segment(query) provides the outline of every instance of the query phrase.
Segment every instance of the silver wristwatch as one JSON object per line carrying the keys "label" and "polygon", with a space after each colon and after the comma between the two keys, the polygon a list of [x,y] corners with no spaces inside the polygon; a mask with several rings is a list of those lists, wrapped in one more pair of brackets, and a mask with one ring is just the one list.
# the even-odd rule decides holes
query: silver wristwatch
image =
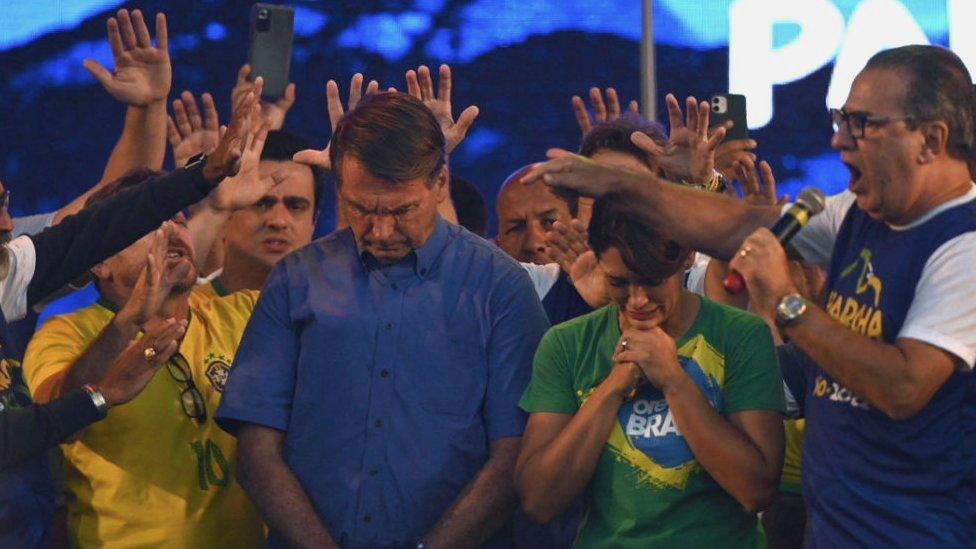
{"label": "silver wristwatch", "polygon": [[799,294],[788,294],[782,298],[776,308],[776,323],[780,326],[786,326],[794,322],[804,314],[808,308],[808,302]]}

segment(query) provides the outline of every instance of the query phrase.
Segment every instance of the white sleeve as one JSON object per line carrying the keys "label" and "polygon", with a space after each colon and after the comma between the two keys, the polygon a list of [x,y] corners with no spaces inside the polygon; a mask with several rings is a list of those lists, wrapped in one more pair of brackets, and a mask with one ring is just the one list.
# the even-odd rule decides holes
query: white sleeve
{"label": "white sleeve", "polygon": [[[798,232],[790,242],[803,256],[805,260],[818,266],[827,271],[829,267],[835,241],[842,223],[850,208],[854,206],[856,195],[848,190],[839,194],[827,197],[824,211],[813,217],[805,227]],[[784,213],[789,205],[783,209]]]}
{"label": "white sleeve", "polygon": [[696,254],[695,260],[691,268],[687,271],[686,288],[691,292],[705,296],[705,277],[711,257],[700,252],[692,252]]}
{"label": "white sleeve", "polygon": [[6,277],[0,280],[0,310],[7,322],[13,322],[23,317],[27,311],[27,288],[34,274],[36,263],[35,249],[32,240],[26,236],[19,236],[3,246],[9,256],[9,268]]}
{"label": "white sleeve", "polygon": [[22,235],[31,235],[39,233],[45,229],[52,226],[58,211],[47,213],[15,218],[13,219],[14,227],[12,235],[15,237]]}
{"label": "white sleeve", "polygon": [[959,236],[943,244],[929,258],[917,284],[914,298],[898,337],[920,340],[942,349],[962,359],[968,369],[972,369],[976,358],[976,270],[976,232],[970,232]]}
{"label": "white sleeve", "polygon": [[898,337],[916,339],[945,350],[958,357],[971,369],[976,361],[976,299],[972,298],[976,285],[976,232],[958,236],[939,247],[926,263],[915,289],[915,295]]}
{"label": "white sleeve", "polygon": [[525,269],[529,276],[540,300],[544,299],[547,294],[555,284],[560,273],[560,268],[557,263],[553,263],[542,265],[531,263],[520,262],[520,265]]}

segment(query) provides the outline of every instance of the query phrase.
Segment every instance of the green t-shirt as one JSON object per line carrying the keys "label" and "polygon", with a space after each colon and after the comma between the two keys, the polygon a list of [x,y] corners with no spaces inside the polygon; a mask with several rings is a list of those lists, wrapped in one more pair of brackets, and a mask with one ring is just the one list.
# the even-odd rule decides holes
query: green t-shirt
{"label": "green t-shirt", "polygon": [[[634,398],[623,405],[586,492],[586,509],[574,546],[578,547],[758,547],[765,545],[755,516],[744,509],[701,468],[679,431],[661,391],[646,383]],[[677,344],[680,363],[708,400],[722,415],[751,410],[785,410],[783,386],[769,329],[759,318],[701,297],[701,308],[693,325]],[[535,356],[532,379],[519,405],[526,412],[575,413],[592,392],[606,377],[614,366],[611,358],[620,337],[617,306],[611,305],[551,328],[542,340]]]}

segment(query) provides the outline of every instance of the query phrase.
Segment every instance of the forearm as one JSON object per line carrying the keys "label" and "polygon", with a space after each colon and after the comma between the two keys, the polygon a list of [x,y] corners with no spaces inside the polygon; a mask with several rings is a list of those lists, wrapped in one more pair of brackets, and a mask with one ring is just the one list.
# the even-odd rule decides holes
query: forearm
{"label": "forearm", "polygon": [[123,131],[107,162],[102,181],[113,181],[133,169],[142,168],[157,170],[162,168],[165,153],[166,139],[166,101],[162,100],[151,103],[146,106],[128,106]]}
{"label": "forearm", "polygon": [[610,434],[623,400],[616,391],[611,391],[604,381],[591,395],[562,431],[548,444],[525,458],[517,470],[516,487],[521,496],[523,508],[528,516],[539,522],[547,522],[556,517],[572,504],[590,482]]}
{"label": "forearm", "polygon": [[100,262],[112,256],[155,229],[183,208],[204,198],[213,189],[213,184],[204,178],[200,166],[187,170],[176,170],[166,175],[123,190],[99,203],[63,220],[60,224],[31,237],[36,253],[36,267],[28,289],[28,306],[32,306],[50,293],[59,289]]}
{"label": "forearm", "polygon": [[[97,384],[105,377],[116,359],[138,333],[138,327],[134,324],[116,316],[82,355],[78,357],[68,369],[58,385],[47,388],[45,392],[53,399],[77,390],[87,384]],[[38,390],[38,397],[43,393]],[[52,383],[58,383],[53,378]]]}
{"label": "forearm", "polygon": [[651,175],[628,173],[624,178],[617,197],[619,203],[651,227],[664,233],[685,247],[701,251],[713,257],[727,259],[733,255],[743,240],[757,228],[774,224],[779,214],[779,206],[754,206],[724,195],[706,192],[666,181]]}
{"label": "forearm", "polygon": [[519,438],[512,438],[495,442],[499,449],[493,451],[491,457],[479,473],[468,485],[452,505],[441,517],[435,526],[423,539],[427,545],[434,548],[445,547],[480,547],[507,521],[519,502],[513,484],[513,474],[519,446]]}
{"label": "forearm", "polygon": [[324,525],[318,517],[312,503],[295,476],[277,452],[253,451],[245,442],[239,445],[237,470],[238,480],[258,509],[271,530],[284,539],[290,547],[315,548],[338,548]]}
{"label": "forearm", "polygon": [[99,414],[88,394],[82,391],[77,391],[49,404],[35,404],[22,408],[11,408],[0,413],[0,474],[58,444],[77,431],[99,419]]}
{"label": "forearm", "polygon": [[836,321],[820,308],[811,305],[800,320],[784,329],[785,335],[815,363],[854,396],[865,400],[872,406],[893,418],[905,418],[913,415],[933,396],[927,391],[923,394],[918,393],[924,387],[931,387],[937,390],[941,383],[935,385],[924,382],[922,377],[930,375],[929,371],[912,367],[904,353],[899,347],[870,339],[855,332]]}
{"label": "forearm", "polygon": [[665,391],[665,396],[676,425],[700,464],[718,484],[744,507],[752,512],[757,512],[767,506],[775,493],[782,465],[782,444],[779,445],[778,457],[765,455],[745,434],[712,406],[689,377],[682,372],[680,379]]}
{"label": "forearm", "polygon": [[202,206],[195,211],[188,221],[188,228],[193,246],[195,264],[201,266],[205,265],[214,244],[231,214],[230,210],[219,210],[214,208],[205,201]]}

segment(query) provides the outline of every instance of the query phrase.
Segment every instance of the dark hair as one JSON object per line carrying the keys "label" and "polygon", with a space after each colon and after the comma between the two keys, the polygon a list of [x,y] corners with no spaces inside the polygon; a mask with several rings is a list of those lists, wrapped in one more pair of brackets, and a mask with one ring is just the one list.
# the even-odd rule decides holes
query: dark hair
{"label": "dark hair", "polygon": [[[311,144],[302,137],[280,130],[271,130],[268,134],[260,159],[272,161],[292,161],[293,155],[300,151],[313,148]],[[317,216],[323,192],[326,174],[324,170],[316,166],[311,166],[313,178],[313,189],[314,197],[313,210]]]}
{"label": "dark hair", "polygon": [[102,186],[96,191],[86,198],[84,206],[87,207],[102,201],[116,194],[124,189],[137,185],[149,179],[161,176],[165,174],[165,172],[150,169],[144,167],[130,170],[118,178],[107,183]]}
{"label": "dark hair", "polygon": [[445,139],[438,123],[431,111],[418,99],[401,92],[369,94],[359,102],[357,106],[342,117],[335,128],[330,145],[330,159],[337,186],[341,186],[342,162],[346,156],[355,157],[372,175],[394,183],[404,182],[423,177],[432,185],[445,165]]}
{"label": "dark hair", "polygon": [[488,215],[486,201],[483,195],[475,185],[468,181],[452,174],[450,185],[450,195],[457,214],[459,224],[473,233],[483,237],[487,235]]}
{"label": "dark hair", "polygon": [[671,276],[682,269],[691,251],[621,211],[621,207],[606,199],[600,199],[594,203],[592,216],[588,230],[588,244],[599,259],[608,248],[613,247],[618,250],[625,265],[632,271],[642,278],[649,281],[659,281]]}
{"label": "dark hair", "polygon": [[610,150],[620,152],[632,156],[651,169],[655,168],[649,156],[631,142],[631,134],[638,132],[644,133],[657,143],[663,146],[667,143],[667,136],[662,125],[656,122],[649,121],[634,113],[627,113],[614,120],[596,123],[583,137],[579,149],[579,154],[586,157],[590,157],[602,150]]}
{"label": "dark hair", "polygon": [[862,72],[872,69],[883,69],[899,71],[906,76],[906,91],[902,106],[906,115],[914,117],[915,122],[932,121],[944,121],[949,129],[947,152],[951,157],[969,162],[976,149],[974,145],[974,95],[972,78],[965,65],[956,54],[943,47],[924,45],[910,45],[880,52],[871,57]]}

